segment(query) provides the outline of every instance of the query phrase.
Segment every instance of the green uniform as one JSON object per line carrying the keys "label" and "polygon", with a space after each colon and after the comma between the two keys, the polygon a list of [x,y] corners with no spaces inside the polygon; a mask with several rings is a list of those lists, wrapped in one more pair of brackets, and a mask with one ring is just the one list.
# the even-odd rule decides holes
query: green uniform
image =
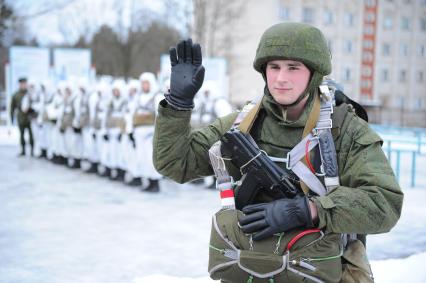
{"label": "green uniform", "polygon": [[[322,257],[338,254],[341,238],[337,235],[341,233],[371,234],[388,232],[396,223],[400,217],[403,195],[390,166],[381,148],[381,139],[363,120],[356,116],[352,107],[344,104],[336,108],[333,117],[333,135],[335,143],[339,168],[340,186],[325,196],[309,196],[317,206],[319,218],[318,227],[327,234],[318,244],[319,248],[313,245],[313,251],[300,247],[300,254]],[[191,130],[189,123],[191,113],[187,111],[178,111],[160,105],[156,125],[154,140],[154,163],[157,170],[162,174],[180,183],[204,176],[213,174],[208,155],[208,149],[233,125],[237,112],[219,119],[210,126],[197,130]],[[260,148],[270,156],[283,157],[301,140],[303,130],[312,102],[305,110],[299,120],[292,122],[285,121],[278,106],[271,97],[266,96],[262,104],[265,116],[260,123],[256,134],[252,133]],[[346,260],[337,259],[316,267],[319,272],[307,273],[316,276],[327,282],[339,282],[342,277],[348,276],[343,266],[349,266],[346,261],[359,262],[359,258],[363,259],[359,265],[351,268],[358,270],[349,272],[359,282],[370,282],[371,271],[366,261],[364,248],[358,243],[359,254],[350,254]],[[234,239],[241,248],[248,248],[246,236],[237,228],[235,215],[224,214],[220,212],[217,216],[217,220],[227,224],[221,225],[229,238]],[[217,273],[215,278],[228,278],[229,282],[242,282],[248,279],[241,274],[239,267],[226,273]],[[296,278],[285,272],[283,276],[276,278],[288,282],[304,282],[302,278]],[[271,249],[277,240],[273,239],[262,245],[256,250],[264,252]],[[224,262],[224,258],[215,257],[215,251],[210,251],[210,266]],[[284,247],[300,230],[285,234],[281,242]],[[238,169],[227,163],[227,168],[236,181],[240,177]],[[212,240],[219,237],[212,233]],[[295,256],[300,256],[296,251]],[[259,266],[259,262],[253,261]]]}
{"label": "green uniform", "polygon": [[[362,235],[387,232],[396,224],[401,212],[403,195],[390,166],[381,148],[382,140],[365,122],[357,116],[350,105],[342,104],[334,108],[332,132],[337,155],[340,185],[323,196],[308,192],[309,199],[316,205],[318,213],[317,228],[321,229],[322,237],[311,235],[305,236],[293,246],[291,252],[289,246],[304,229],[294,229],[281,234],[278,239],[274,236],[252,243],[238,225],[237,210],[222,210],[214,216],[210,247],[209,271],[212,278],[228,282],[255,282],[312,282],[372,282],[364,247],[360,241],[354,240],[347,245],[343,253],[343,234],[355,234]],[[260,112],[250,133],[260,148],[270,156],[283,157],[300,142],[323,77],[331,72],[331,61],[325,38],[319,30],[309,25],[297,23],[280,23],[269,28],[261,38],[253,67],[262,74],[266,82],[265,63],[274,60],[295,60],[301,62],[310,69],[311,78],[307,87],[296,102],[284,106],[277,103],[266,87]],[[190,111],[178,111],[163,101],[159,107],[154,137],[154,165],[160,173],[180,183],[214,173],[210,163],[208,151],[232,126],[237,116],[237,112],[218,119],[207,127],[195,130],[190,129]],[[292,121],[287,119],[287,109],[299,103],[305,97],[309,98],[298,120]],[[225,161],[227,169],[235,180],[240,180],[239,168],[235,168],[231,162]],[[275,201],[261,192],[256,197],[256,202],[268,202]]]}
{"label": "green uniform", "polygon": [[22,106],[23,98],[28,94],[27,90],[17,90],[12,97],[10,111],[11,122],[13,123],[14,120],[15,110],[17,111],[17,119],[18,125],[20,132],[20,141],[22,153],[25,153],[25,142],[24,133],[27,128],[28,129],[31,148],[33,148],[34,143],[33,138],[30,122],[30,118],[28,113],[22,111]]}
{"label": "green uniform", "polygon": [[[319,219],[319,227],[335,233],[347,233],[368,234],[388,232],[396,223],[399,218],[402,205],[403,195],[390,166],[381,148],[381,139],[368,125],[351,111],[339,111],[344,114],[342,126],[333,129],[335,144],[337,152],[340,181],[341,185],[326,196],[312,198],[318,207]],[[160,105],[156,125],[154,140],[154,163],[157,170],[162,174],[180,183],[186,182],[196,178],[213,174],[208,155],[208,150],[232,125],[236,117],[236,112],[218,120],[209,126],[192,132],[189,124],[191,111],[177,111]],[[306,108],[299,120],[290,123],[283,120],[278,105],[274,104],[273,98],[263,100],[263,105],[266,115],[260,128],[260,136],[256,141],[261,149],[266,151],[268,155],[282,157],[301,140],[303,130],[310,108]],[[235,168],[228,164],[229,170],[238,181]],[[339,107],[349,107],[345,104]]]}

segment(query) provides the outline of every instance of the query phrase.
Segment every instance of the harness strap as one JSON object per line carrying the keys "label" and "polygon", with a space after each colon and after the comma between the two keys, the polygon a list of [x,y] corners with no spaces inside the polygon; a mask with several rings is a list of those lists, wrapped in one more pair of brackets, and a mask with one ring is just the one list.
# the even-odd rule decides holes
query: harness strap
{"label": "harness strap", "polygon": [[[304,128],[302,136],[302,138],[304,138],[313,130],[317,123],[320,116],[321,103],[320,102],[319,96],[316,91],[314,94],[315,95],[314,100],[314,104],[307,121]],[[302,178],[295,172],[296,176],[297,174],[301,181],[300,183],[301,187],[301,188],[305,195],[307,195],[311,186],[307,185],[303,178]],[[302,160],[302,161],[306,168],[306,164],[307,165],[305,160]]]}
{"label": "harness strap", "polygon": [[[253,102],[245,106],[238,116],[235,122],[234,123],[233,127],[238,126],[241,132],[247,134],[249,133],[257,117],[262,104],[263,96],[262,96],[257,103]],[[248,113],[247,113],[247,109],[246,112],[243,110],[248,108]]]}
{"label": "harness strap", "polygon": [[[333,112],[333,98],[327,85],[321,85],[319,88],[321,92],[321,102],[318,108],[318,103],[320,99],[319,95],[316,95],[314,105],[303,133],[304,138],[287,154],[287,168],[293,171],[301,179],[301,186],[306,195],[307,187],[322,197],[326,193],[339,185],[337,158],[333,138],[331,133],[332,123],[331,116]],[[322,173],[326,187],[322,183],[314,173],[306,166],[306,153],[311,151],[316,145],[319,145],[322,167]],[[315,128],[311,128],[316,116],[318,117]]]}
{"label": "harness strap", "polygon": [[220,192],[221,204],[222,208],[227,209],[235,209],[235,201],[233,189],[234,182],[232,177],[229,173],[224,162],[224,158],[222,156],[220,148],[221,148],[221,144],[220,140],[213,144],[213,146],[209,150],[209,156],[213,170],[214,170],[216,178],[216,187]]}

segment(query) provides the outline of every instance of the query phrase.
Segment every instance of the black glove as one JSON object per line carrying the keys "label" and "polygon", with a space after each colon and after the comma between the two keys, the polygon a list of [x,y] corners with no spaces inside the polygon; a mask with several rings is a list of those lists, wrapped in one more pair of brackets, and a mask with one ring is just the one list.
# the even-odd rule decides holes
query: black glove
{"label": "black glove", "polygon": [[128,136],[130,140],[132,143],[133,148],[136,148],[136,145],[133,133],[129,133]]}
{"label": "black glove", "polygon": [[79,128],[73,127],[73,132],[77,134],[81,134],[81,128]]}
{"label": "black glove", "polygon": [[104,134],[103,137],[104,142],[105,141],[109,141],[109,137],[108,134]]}
{"label": "black glove", "polygon": [[122,134],[121,133],[117,136],[117,140],[120,142],[121,142]]}
{"label": "black glove", "polygon": [[189,40],[179,42],[177,46],[177,51],[174,47],[169,50],[171,65],[170,92],[165,94],[166,101],[173,107],[179,110],[191,110],[194,106],[194,97],[203,84],[205,70],[202,64],[202,59],[201,46],[198,44],[192,44],[192,39],[187,39]]}
{"label": "black glove", "polygon": [[245,206],[242,211],[245,215],[239,218],[239,223],[243,232],[249,234],[254,233],[253,240],[261,240],[269,237],[276,233],[285,232],[297,228],[312,228],[313,224],[310,211],[308,198],[304,196],[297,196],[291,199],[286,198],[273,201],[269,203],[263,203]]}

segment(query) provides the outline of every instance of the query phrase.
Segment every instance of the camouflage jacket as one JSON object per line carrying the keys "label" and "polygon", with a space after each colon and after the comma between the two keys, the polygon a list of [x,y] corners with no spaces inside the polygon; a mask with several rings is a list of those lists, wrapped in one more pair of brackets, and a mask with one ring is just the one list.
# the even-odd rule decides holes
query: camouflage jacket
{"label": "camouflage jacket", "polygon": [[[340,186],[324,196],[315,196],[311,198],[317,206],[319,219],[318,227],[334,233],[348,233],[367,234],[387,232],[395,225],[400,216],[403,199],[403,194],[396,180],[393,172],[381,147],[382,141],[378,135],[369,127],[367,123],[358,117],[349,105],[343,104],[336,108],[333,117],[334,128],[332,130],[336,148],[339,168]],[[190,127],[191,111],[179,111],[171,109],[164,100],[159,106],[155,129],[153,158],[156,169],[162,174],[180,183],[186,182],[192,179],[213,174],[208,155],[208,150],[224,133],[230,129],[238,113],[236,113],[220,118],[210,125],[193,131]],[[262,108],[266,114],[258,126],[258,134],[254,137],[260,148],[266,151],[268,155],[282,157],[301,140],[304,127],[313,104],[311,99],[299,119],[293,122],[283,121],[281,108],[271,98],[265,97],[262,102]],[[234,175],[238,170],[227,164],[230,174]]]}
{"label": "camouflage jacket", "polygon": [[19,125],[24,126],[28,126],[30,125],[30,121],[29,114],[25,112],[22,111],[22,102],[25,95],[29,95],[27,91],[19,90],[13,94],[11,101],[10,112],[11,121],[13,124],[15,111],[16,109],[17,113],[17,120]]}

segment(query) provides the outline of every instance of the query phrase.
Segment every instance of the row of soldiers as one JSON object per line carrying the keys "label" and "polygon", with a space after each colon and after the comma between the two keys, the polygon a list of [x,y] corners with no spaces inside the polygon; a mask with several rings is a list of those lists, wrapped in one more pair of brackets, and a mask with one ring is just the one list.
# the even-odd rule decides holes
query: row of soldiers
{"label": "row of soldiers", "polygon": [[[130,185],[139,187],[144,191],[159,192],[159,181],[162,177],[154,168],[152,161],[152,143],[157,104],[164,98],[164,92],[168,91],[169,80],[160,87],[154,74],[147,72],[141,74],[139,80],[130,80],[127,84],[122,80],[116,80],[109,84],[100,82],[91,87],[82,80],[71,82],[59,82],[53,90],[45,83],[27,85],[26,79],[20,79],[20,89],[14,94],[10,108],[12,122],[16,111],[21,135],[21,155],[26,155],[24,133],[28,129],[31,155],[46,158],[57,164],[63,164],[73,168],[80,168],[87,172],[95,172],[114,180],[121,180]],[[221,97],[214,82],[206,82],[206,86],[201,91],[192,119],[193,127],[199,127],[208,124],[218,117],[229,113],[233,110],[227,100]]]}

